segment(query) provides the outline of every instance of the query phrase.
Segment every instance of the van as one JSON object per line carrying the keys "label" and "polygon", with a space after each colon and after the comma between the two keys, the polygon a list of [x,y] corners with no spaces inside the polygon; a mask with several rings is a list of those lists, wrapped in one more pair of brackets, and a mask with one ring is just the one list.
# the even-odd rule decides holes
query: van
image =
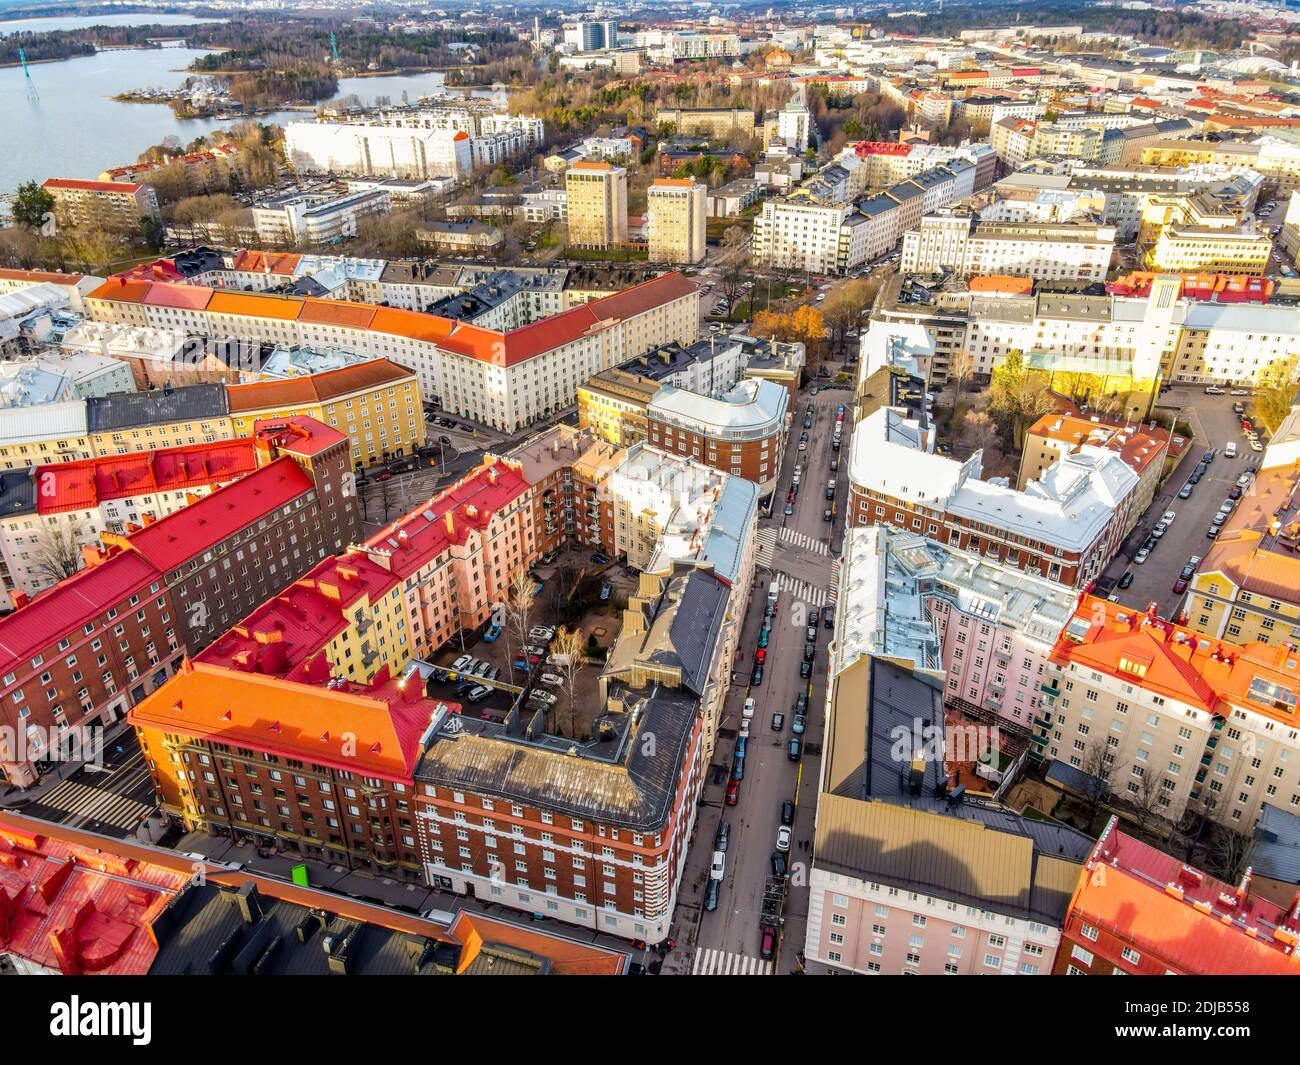
{"label": "van", "polygon": [[1236,457],[1237,453],[1236,441],[1229,441],[1224,448],[1224,453],[1226,457],[1231,458]]}
{"label": "van", "polygon": [[775,608],[779,598],[779,586],[778,582],[774,581],[769,585],[768,596],[768,604]]}

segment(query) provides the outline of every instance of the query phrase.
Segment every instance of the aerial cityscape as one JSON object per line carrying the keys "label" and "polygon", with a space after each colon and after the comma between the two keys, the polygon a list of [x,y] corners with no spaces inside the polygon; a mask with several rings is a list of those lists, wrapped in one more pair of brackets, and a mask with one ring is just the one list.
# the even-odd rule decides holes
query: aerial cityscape
{"label": "aerial cityscape", "polygon": [[[594,3],[142,2],[0,2],[0,975],[1021,975],[1300,976],[1300,8],[1262,0],[1053,0],[1007,4]],[[1250,1038],[1249,995],[1223,986],[1202,1028],[1109,1035]],[[74,1001],[54,1035],[151,1036]],[[115,996],[152,996],[149,983],[116,984]]]}

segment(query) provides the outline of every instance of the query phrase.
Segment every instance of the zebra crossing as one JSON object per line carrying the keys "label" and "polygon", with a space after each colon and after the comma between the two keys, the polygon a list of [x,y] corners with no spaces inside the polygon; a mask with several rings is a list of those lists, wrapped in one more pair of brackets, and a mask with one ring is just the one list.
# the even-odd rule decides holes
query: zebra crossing
{"label": "zebra crossing", "polygon": [[711,948],[696,948],[691,975],[773,975],[773,961]]}
{"label": "zebra crossing", "polygon": [[813,607],[819,608],[828,605],[834,605],[836,592],[833,582],[829,587],[815,586],[804,580],[782,573],[777,573],[777,583],[782,590],[790,593],[795,599]]}
{"label": "zebra crossing", "polygon": [[772,568],[773,560],[777,535],[777,529],[769,527],[758,529],[756,536],[755,558],[757,567]]}
{"label": "zebra crossing", "polygon": [[780,529],[780,537],[788,543],[823,556],[829,556],[829,548],[825,542],[800,531],[784,527]]}
{"label": "zebra crossing", "polygon": [[153,806],[128,796],[90,787],[77,781],[69,779],[59,784],[40,797],[39,805],[68,814],[68,820],[80,825],[96,822],[122,829],[134,829],[144,815],[152,811]]}

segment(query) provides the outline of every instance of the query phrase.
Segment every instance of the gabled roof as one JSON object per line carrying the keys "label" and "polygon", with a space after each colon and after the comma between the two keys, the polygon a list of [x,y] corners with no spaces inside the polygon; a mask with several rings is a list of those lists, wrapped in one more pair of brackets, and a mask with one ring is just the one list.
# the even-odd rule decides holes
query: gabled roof
{"label": "gabled roof", "polygon": [[228,538],[237,531],[259,520],[314,488],[312,478],[290,457],[282,457],[274,462],[133,534],[128,538],[105,533],[105,540],[122,544],[149,561],[161,572],[166,572]]}
{"label": "gabled roof", "polygon": [[329,401],[335,398],[413,378],[412,372],[386,359],[373,359],[329,371],[281,380],[273,380],[226,386],[230,413],[237,414],[257,410],[267,410]]}

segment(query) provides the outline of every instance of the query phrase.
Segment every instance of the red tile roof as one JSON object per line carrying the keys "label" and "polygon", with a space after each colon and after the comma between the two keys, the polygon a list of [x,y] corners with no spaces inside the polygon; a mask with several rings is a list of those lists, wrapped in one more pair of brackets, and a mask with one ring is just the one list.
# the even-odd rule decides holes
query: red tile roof
{"label": "red tile roof", "polygon": [[358,329],[368,329],[375,312],[376,308],[368,304],[307,298],[298,317],[298,321],[335,325]]}
{"label": "red tile roof", "polygon": [[302,255],[290,253],[254,251],[243,250],[236,253],[232,262],[232,269],[236,271],[291,275],[295,272],[301,260]]}
{"label": "red tile roof", "polygon": [[204,286],[177,283],[159,282],[151,284],[149,290],[140,302],[150,305],[181,309],[200,310],[208,308],[214,291]]}
{"label": "red tile roof", "polygon": [[[1247,884],[1229,886],[1117,830],[1113,820],[1082,870],[1066,921],[1065,935],[1124,970],[1137,975],[1165,975],[1168,970],[1187,975],[1300,975],[1300,957],[1295,952],[1300,925],[1285,909],[1249,893]],[[1078,928],[1085,923],[1098,931],[1097,940],[1082,936]],[[1121,955],[1126,944],[1135,949],[1140,959],[1134,963]]]}
{"label": "red tile roof", "polygon": [[164,573],[297,498],[314,487],[312,479],[292,458],[283,457],[255,472],[127,537],[105,533],[105,543],[127,547],[143,557]]}
{"label": "red tile roof", "polygon": [[83,569],[37,595],[26,605],[0,619],[0,675],[22,671],[31,657],[70,633],[77,632],[88,622],[112,606],[161,578],[161,572],[146,559],[132,553],[116,553],[100,563]]}
{"label": "red tile roof", "polygon": [[83,844],[58,838],[58,828],[34,830],[9,814],[0,823],[0,951],[64,975],[143,975],[150,969],[158,949],[149,929],[153,921],[192,880],[192,872],[122,856],[91,843]]}
{"label": "red tile roof", "polygon": [[255,442],[249,438],[210,443],[41,466],[35,472],[38,513],[47,514],[94,507],[105,500],[204,486],[231,480],[255,469],[257,465]]}
{"label": "red tile roof", "polygon": [[60,178],[53,178],[45,181],[43,187],[47,189],[60,189],[105,192],[128,193],[132,194],[145,186],[136,183]]}
{"label": "red tile roof", "polygon": [[309,456],[315,455],[326,449],[347,439],[346,434],[309,417],[301,415],[292,415],[284,418],[260,419],[254,421],[253,433],[260,446],[268,447],[273,446],[288,453]]}

